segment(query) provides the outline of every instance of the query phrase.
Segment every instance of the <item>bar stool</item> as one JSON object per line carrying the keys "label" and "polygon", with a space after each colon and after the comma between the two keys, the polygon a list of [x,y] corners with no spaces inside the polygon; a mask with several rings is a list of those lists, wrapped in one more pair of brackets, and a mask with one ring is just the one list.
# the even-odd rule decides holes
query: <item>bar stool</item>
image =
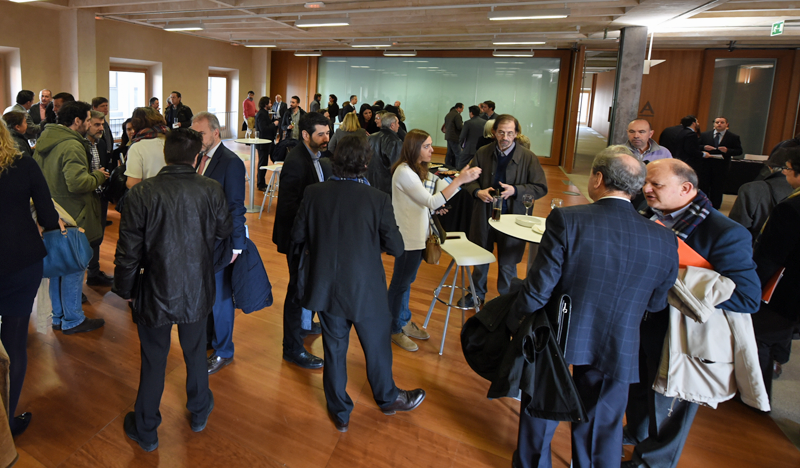
{"label": "bar stool", "polygon": [[[451,308],[462,309],[462,325],[463,327],[466,309],[474,309],[477,313],[480,309],[469,269],[472,266],[494,263],[496,259],[492,253],[469,241],[464,232],[449,232],[445,241],[441,246],[442,250],[453,258],[438,286],[434,291],[433,297],[423,328],[427,327],[437,300],[447,306],[447,311],[439,354],[442,355],[448,326]],[[462,300],[468,290],[471,293],[474,305],[469,307],[463,307],[453,302],[455,289],[460,289]],[[439,298],[442,288],[451,288],[448,302]],[[455,264],[455,269],[452,284],[444,284]],[[461,275],[461,282],[457,286],[459,271]]]}
{"label": "bar stool", "polygon": [[277,197],[277,191],[278,193],[280,175],[283,163],[284,162],[280,162],[273,165],[259,167],[260,170],[272,171],[269,181],[265,191],[260,210],[258,219],[261,219],[263,211],[267,198],[269,198],[269,204],[267,210],[269,214],[273,198]]}

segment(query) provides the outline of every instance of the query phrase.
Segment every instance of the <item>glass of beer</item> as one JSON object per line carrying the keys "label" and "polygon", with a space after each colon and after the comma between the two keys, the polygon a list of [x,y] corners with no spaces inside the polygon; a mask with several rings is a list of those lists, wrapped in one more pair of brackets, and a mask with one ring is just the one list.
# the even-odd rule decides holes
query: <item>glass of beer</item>
{"label": "glass of beer", "polygon": [[493,197],[492,206],[492,219],[496,221],[500,221],[500,219],[502,212],[503,204],[503,200],[502,196],[497,195]]}

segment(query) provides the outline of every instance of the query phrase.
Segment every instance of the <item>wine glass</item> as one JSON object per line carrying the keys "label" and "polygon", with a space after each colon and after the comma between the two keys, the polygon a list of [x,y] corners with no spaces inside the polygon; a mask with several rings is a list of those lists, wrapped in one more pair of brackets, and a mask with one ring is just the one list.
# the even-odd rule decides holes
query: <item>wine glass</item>
{"label": "wine glass", "polygon": [[563,205],[563,200],[559,198],[552,198],[551,201],[550,205],[551,209],[561,208]]}
{"label": "wine glass", "polygon": [[531,216],[532,214],[532,209],[534,202],[533,195],[529,194],[525,194],[522,199],[523,200],[523,204],[526,209],[526,213],[525,211],[526,216]]}
{"label": "wine glass", "polygon": [[250,139],[251,133],[251,129],[248,127],[245,134],[245,139]]}

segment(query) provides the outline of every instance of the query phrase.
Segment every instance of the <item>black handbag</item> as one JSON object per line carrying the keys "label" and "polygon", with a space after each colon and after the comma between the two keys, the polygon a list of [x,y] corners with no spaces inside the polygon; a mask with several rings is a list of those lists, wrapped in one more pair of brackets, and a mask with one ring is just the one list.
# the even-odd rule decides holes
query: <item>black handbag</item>
{"label": "black handbag", "polygon": [[111,203],[117,203],[123,196],[128,189],[126,185],[127,177],[125,174],[126,168],[126,164],[121,164],[115,168],[111,173],[108,181],[103,192],[105,199]]}

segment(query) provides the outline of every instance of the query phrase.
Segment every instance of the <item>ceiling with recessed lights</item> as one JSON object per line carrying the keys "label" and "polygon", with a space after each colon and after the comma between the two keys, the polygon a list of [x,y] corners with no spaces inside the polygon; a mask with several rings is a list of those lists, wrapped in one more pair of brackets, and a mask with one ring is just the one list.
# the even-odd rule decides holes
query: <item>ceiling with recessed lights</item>
{"label": "ceiling with recessed lights", "polygon": [[[378,42],[384,48],[407,50],[511,49],[560,48],[582,45],[596,49],[615,49],[620,28],[630,25],[648,26],[654,34],[654,48],[723,48],[800,47],[800,1],[696,0],[617,0],[515,1],[495,2],[476,0],[340,0],[309,2],[289,0],[44,0],[31,3],[45,7],[91,9],[98,18],[139,24],[157,28],[181,29],[182,25],[193,29],[175,32],[246,45],[266,47],[273,46],[281,50],[342,50]],[[785,20],[783,35],[769,37],[772,23]]]}

